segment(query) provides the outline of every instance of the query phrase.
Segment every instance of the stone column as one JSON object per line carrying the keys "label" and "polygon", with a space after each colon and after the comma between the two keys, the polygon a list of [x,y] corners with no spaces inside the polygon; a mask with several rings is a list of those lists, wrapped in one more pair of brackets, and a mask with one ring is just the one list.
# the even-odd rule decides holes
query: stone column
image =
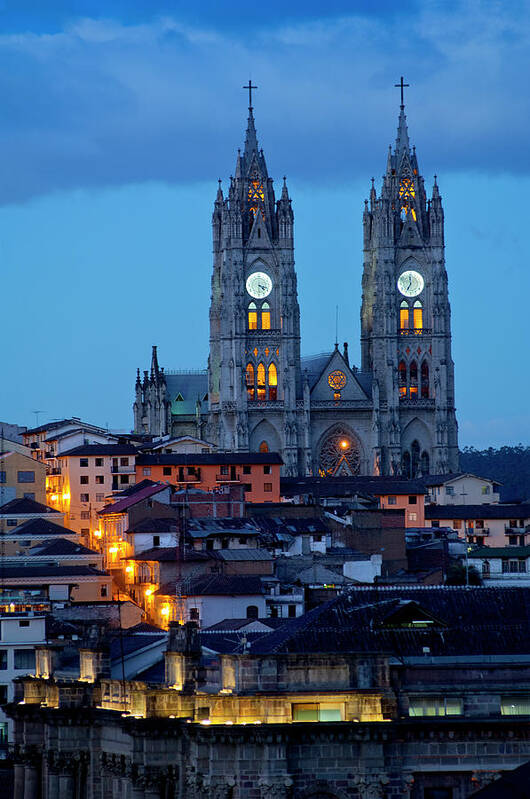
{"label": "stone column", "polygon": [[25,765],[24,770],[24,791],[23,795],[24,799],[37,799],[38,795],[38,772],[36,767],[32,765]]}
{"label": "stone column", "polygon": [[58,799],[73,799],[74,795],[74,780],[72,774],[59,774],[59,786]]}
{"label": "stone column", "polygon": [[57,799],[59,795],[59,777],[58,772],[48,771],[46,791],[45,791],[44,795],[46,799]]}
{"label": "stone column", "polygon": [[14,799],[24,799],[24,765],[21,763],[15,763],[14,768]]}

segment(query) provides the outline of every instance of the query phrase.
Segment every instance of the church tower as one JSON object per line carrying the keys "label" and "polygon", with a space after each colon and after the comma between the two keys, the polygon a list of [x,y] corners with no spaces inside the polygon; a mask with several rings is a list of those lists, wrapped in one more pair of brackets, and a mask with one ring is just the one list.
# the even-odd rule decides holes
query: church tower
{"label": "church tower", "polygon": [[377,439],[374,454],[374,472],[412,476],[428,473],[446,473],[458,470],[458,446],[454,391],[454,367],[451,354],[450,309],[444,251],[444,218],[441,198],[435,176],[431,199],[427,198],[414,147],[410,148],[403,98],[404,84],[401,78],[401,102],[395,150],[389,149],[386,171],[379,198],[373,183],[363,216],[364,240],[364,268],[362,282],[361,335],[362,370],[374,374],[374,429]]}
{"label": "church tower", "polygon": [[263,150],[259,150],[252,105],[252,86],[249,81],[249,112],[244,152],[238,152],[235,171],[226,198],[219,183],[212,219],[214,264],[211,287],[209,381],[209,436],[220,448],[238,451],[279,451],[284,461],[284,474],[305,473],[310,458],[308,427],[305,421],[300,361],[300,319],[294,263],[293,213],[285,179],[280,199],[276,201],[272,180],[269,176]]}

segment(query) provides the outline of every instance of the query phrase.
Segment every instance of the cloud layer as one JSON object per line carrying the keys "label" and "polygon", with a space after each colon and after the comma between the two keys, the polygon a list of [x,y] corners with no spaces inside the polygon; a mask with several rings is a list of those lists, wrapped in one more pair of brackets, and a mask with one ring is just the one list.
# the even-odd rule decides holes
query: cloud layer
{"label": "cloud layer", "polygon": [[259,86],[255,103],[260,138],[276,177],[283,172],[309,182],[331,182],[370,177],[376,164],[383,170],[387,145],[394,139],[399,97],[393,85],[402,73],[412,85],[406,98],[409,124],[425,173],[475,169],[485,172],[530,172],[527,132],[530,96],[523,85],[530,48],[529,3],[503,5],[467,2],[450,6],[425,3],[417,13],[381,18],[353,15],[257,28],[251,34],[189,25],[172,16],[130,26],[116,20],[78,19],[55,33],[19,33],[0,36],[0,101],[2,109],[0,132],[0,202],[16,202],[57,190],[113,185],[150,180],[182,182],[217,178],[221,166],[228,175],[244,131],[246,99],[241,87],[250,73]]}

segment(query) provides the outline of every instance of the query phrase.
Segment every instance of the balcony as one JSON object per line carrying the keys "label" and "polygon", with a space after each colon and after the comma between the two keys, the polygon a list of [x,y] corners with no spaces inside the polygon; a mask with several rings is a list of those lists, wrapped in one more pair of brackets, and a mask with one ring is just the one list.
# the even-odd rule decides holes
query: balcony
{"label": "balcony", "polygon": [[180,475],[175,476],[176,482],[181,483],[196,483],[201,482],[201,477],[200,472],[199,474],[187,475]]}
{"label": "balcony", "polygon": [[466,533],[467,537],[472,536],[477,536],[481,537],[483,536],[485,537],[490,535],[490,528],[485,527],[483,528],[467,528]]}
{"label": "balcony", "polygon": [[431,335],[432,331],[431,329],[423,328],[409,328],[405,329],[399,329],[399,336],[414,336]]}
{"label": "balcony", "polygon": [[241,474],[230,473],[232,474],[216,474],[216,482],[229,483],[241,483]]}
{"label": "balcony", "polygon": [[136,469],[134,464],[126,466],[119,465],[115,464],[112,464],[111,469],[111,474],[135,474]]}
{"label": "balcony", "polygon": [[48,470],[48,475],[61,475],[62,473],[61,467],[54,467]]}

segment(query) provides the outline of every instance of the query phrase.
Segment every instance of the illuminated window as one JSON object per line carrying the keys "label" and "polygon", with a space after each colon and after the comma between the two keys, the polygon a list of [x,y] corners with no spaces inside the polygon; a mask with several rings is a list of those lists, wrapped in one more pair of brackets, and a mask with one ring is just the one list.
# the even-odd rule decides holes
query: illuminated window
{"label": "illuminated window", "polygon": [[271,316],[270,307],[268,303],[264,302],[261,308],[261,328],[265,330],[270,330],[271,326]]}
{"label": "illuminated window", "polygon": [[415,301],[413,308],[413,314],[414,328],[415,332],[422,331],[423,327],[423,314],[422,303],[419,301]]}
{"label": "illuminated window", "polygon": [[277,370],[275,365],[276,364],[272,363],[269,365],[268,372],[269,396],[269,400],[277,400]]}
{"label": "illuminated window", "polygon": [[[264,194],[263,185],[256,174],[253,179],[250,181],[248,191],[248,200],[253,218],[256,216],[259,205],[264,202]],[[263,213],[263,207],[262,209],[262,215]]]}
{"label": "illuminated window", "polygon": [[410,365],[409,374],[410,385],[409,389],[410,397],[413,398],[417,398],[418,394],[418,367],[416,361],[412,361]]}
{"label": "illuminated window", "polygon": [[255,303],[251,302],[248,307],[248,330],[257,330],[257,308]]}
{"label": "illuminated window", "polygon": [[426,360],[424,360],[421,365],[421,398],[429,398],[429,368],[428,364]]}
{"label": "illuminated window", "polygon": [[425,696],[423,697],[411,697],[409,701],[409,716],[432,716],[463,715],[463,702],[462,698],[438,696]]}
{"label": "illuminated window", "polygon": [[341,721],[343,716],[343,707],[341,704],[321,703],[297,703],[292,705],[292,717],[293,721],[304,722],[333,721]]}
{"label": "illuminated window", "polygon": [[269,447],[267,442],[266,441],[262,441],[259,446],[259,452],[264,453],[270,452],[269,451]]}
{"label": "illuminated window", "polygon": [[254,367],[252,363],[248,363],[246,369],[246,378],[247,394],[249,399],[252,400],[255,398],[255,388],[254,384],[255,378],[255,372]]}
{"label": "illuminated window", "polygon": [[409,330],[409,307],[407,302],[402,301],[400,307],[400,330]]}
{"label": "illuminated window", "polygon": [[416,220],[416,214],[413,207],[413,203],[415,196],[415,189],[413,180],[408,177],[403,177],[400,183],[399,193],[401,208],[401,213],[402,219],[406,218],[409,212],[414,220]]}
{"label": "illuminated window", "polygon": [[258,400],[265,400],[266,396],[266,375],[265,368],[263,363],[259,363],[257,370],[257,396]]}

